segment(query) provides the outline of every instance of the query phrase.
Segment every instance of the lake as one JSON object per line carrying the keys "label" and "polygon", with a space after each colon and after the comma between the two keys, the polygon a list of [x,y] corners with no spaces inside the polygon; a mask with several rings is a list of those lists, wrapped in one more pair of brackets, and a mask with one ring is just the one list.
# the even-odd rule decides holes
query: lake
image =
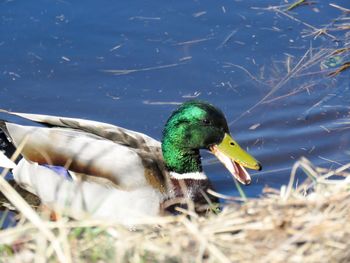
{"label": "lake", "polygon": [[[56,1],[40,0],[34,1],[0,1],[0,58],[0,107],[9,110],[84,118],[106,122],[145,133],[160,140],[163,126],[171,112],[180,103],[193,98],[209,101],[223,110],[229,121],[232,136],[263,164],[263,172],[253,172],[252,185],[242,188],[248,197],[258,197],[265,186],[278,188],[288,183],[292,165],[303,155],[315,164],[327,168],[334,168],[349,162],[350,133],[349,114],[350,110],[349,69],[334,77],[326,75],[349,57],[348,52],[342,57],[324,55],[331,50],[349,46],[349,32],[334,30],[334,20],[343,14],[340,10],[328,4],[333,3],[350,9],[349,0],[320,1],[313,5],[300,6],[288,12],[286,1],[142,1]],[[213,181],[217,191],[224,194],[238,196],[235,186],[227,170],[209,154],[204,153],[204,169]],[[316,35],[314,29],[328,28],[327,34]],[[281,5],[285,7],[272,8]]]}

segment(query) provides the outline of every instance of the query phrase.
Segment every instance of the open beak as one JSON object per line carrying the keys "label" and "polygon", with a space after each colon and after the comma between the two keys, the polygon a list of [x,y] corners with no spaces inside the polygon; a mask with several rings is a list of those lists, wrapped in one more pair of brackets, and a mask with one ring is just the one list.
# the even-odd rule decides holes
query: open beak
{"label": "open beak", "polygon": [[261,164],[253,157],[240,147],[237,142],[233,140],[231,136],[226,132],[225,135],[221,143],[216,145],[210,146],[210,150],[225,166],[230,172],[234,178],[238,180],[241,184],[247,185],[251,183],[251,178],[249,174],[245,168],[256,170],[261,170],[262,168]]}

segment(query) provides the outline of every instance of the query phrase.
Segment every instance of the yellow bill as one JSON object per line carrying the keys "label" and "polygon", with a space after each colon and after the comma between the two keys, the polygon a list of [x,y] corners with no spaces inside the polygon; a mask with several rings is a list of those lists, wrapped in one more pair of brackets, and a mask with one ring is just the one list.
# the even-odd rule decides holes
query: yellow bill
{"label": "yellow bill", "polygon": [[246,185],[251,183],[251,178],[249,174],[245,168],[256,170],[261,170],[262,168],[261,164],[253,157],[240,147],[238,143],[232,139],[232,137],[226,132],[225,135],[221,143],[210,147],[210,151],[221,161],[230,172],[233,176],[235,178],[241,183]]}

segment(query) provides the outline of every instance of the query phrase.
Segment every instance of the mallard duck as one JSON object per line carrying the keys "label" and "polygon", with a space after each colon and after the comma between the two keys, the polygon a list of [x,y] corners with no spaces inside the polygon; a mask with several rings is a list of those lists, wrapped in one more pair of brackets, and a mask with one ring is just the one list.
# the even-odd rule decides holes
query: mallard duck
{"label": "mallard duck", "polygon": [[225,116],[221,111],[209,103],[200,101],[190,101],[182,104],[172,113],[164,128],[162,141],[160,142],[144,134],[109,124],[81,119],[2,111],[40,124],[43,126],[25,126],[5,121],[0,121],[0,127],[3,132],[3,144],[6,140],[19,150],[23,158],[15,165],[0,154],[0,166],[11,168],[15,180],[25,189],[38,196],[45,205],[66,213],[75,219],[86,217],[114,219],[126,223],[143,216],[154,216],[162,213],[165,202],[181,197],[198,202],[203,199],[203,193],[210,187],[210,183],[202,168],[201,162],[200,149],[209,150],[223,163],[236,180],[244,184],[251,183],[251,177],[245,168],[261,170],[260,163],[240,147],[238,143],[231,137]]}

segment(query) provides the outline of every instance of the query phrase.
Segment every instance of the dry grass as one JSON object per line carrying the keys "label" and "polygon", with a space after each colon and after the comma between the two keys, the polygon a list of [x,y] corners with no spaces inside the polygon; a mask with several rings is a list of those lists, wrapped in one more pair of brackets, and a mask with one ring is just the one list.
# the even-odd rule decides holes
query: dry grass
{"label": "dry grass", "polygon": [[[198,217],[191,212],[178,216],[160,217],[131,229],[116,224],[89,220],[77,222],[64,218],[56,222],[51,222],[41,218],[41,229],[33,222],[25,220],[14,228],[7,229],[0,232],[0,253],[2,262],[30,262],[36,260],[55,262],[164,262],[308,262],[348,262],[350,258],[350,196],[349,164],[334,171],[330,171],[313,167],[307,160],[303,159],[295,164],[292,172],[291,183],[280,190],[266,189],[264,197],[257,199],[249,199],[243,204],[233,203],[226,206],[220,214]],[[301,185],[294,190],[292,180],[299,167],[310,177]],[[338,173],[339,179],[328,179]],[[50,234],[54,234],[55,248]],[[50,235],[41,230],[46,228]]]}

